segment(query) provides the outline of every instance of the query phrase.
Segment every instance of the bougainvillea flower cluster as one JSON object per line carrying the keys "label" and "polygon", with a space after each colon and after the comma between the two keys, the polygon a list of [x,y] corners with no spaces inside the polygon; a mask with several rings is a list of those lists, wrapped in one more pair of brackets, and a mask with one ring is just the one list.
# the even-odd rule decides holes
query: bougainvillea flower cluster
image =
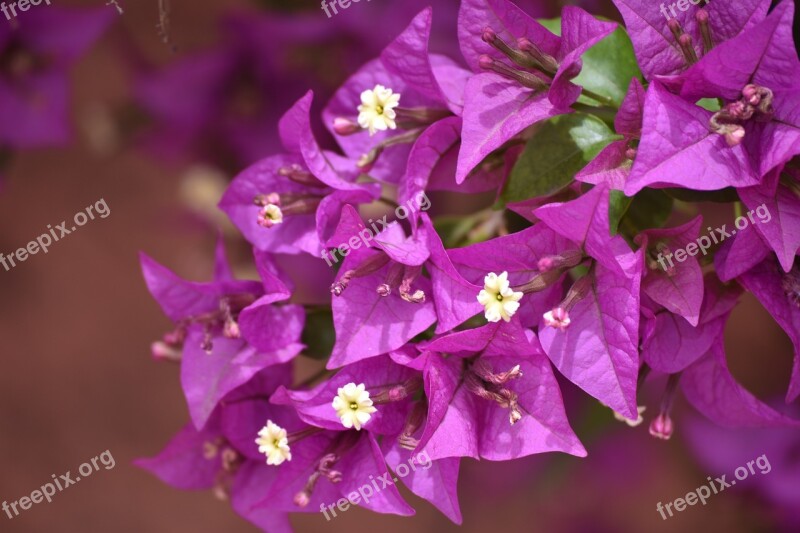
{"label": "bougainvillea flower cluster", "polygon": [[[684,420],[671,409],[679,391],[699,413],[720,426],[798,428],[799,421],[757,398],[736,381],[727,366],[723,336],[727,320],[745,291],[754,294],[794,343],[795,357],[785,402],[800,397],[800,177],[796,157],[800,151],[800,66],[792,39],[793,0],[783,0],[770,11],[770,0],[706,3],[666,20],[651,1],[614,0],[625,26],[567,6],[558,19],[537,19],[507,0],[463,0],[457,18],[461,58],[429,52],[435,10],[426,8],[397,30],[390,44],[348,78],[318,115],[312,112],[313,91],[308,91],[272,126],[282,148],[239,172],[218,204],[252,247],[258,281],[236,280],[219,243],[212,282],[188,282],[143,254],[142,264],[147,286],[175,327],[152,345],[155,359],[178,362],[191,421],[159,455],[138,463],[169,484],[185,489],[209,488],[264,531],[290,531],[289,513],[319,511],[422,456],[431,464],[402,478],[409,489],[460,524],[456,486],[461,458],[504,461],[549,451],[583,457],[592,452],[571,425],[560,391],[565,379],[609,409],[607,415],[662,440],[681,430]],[[328,263],[333,280],[329,291],[314,298],[328,305],[306,305],[295,296],[304,274],[280,270],[275,253]],[[736,230],[706,228],[702,215],[683,221],[676,213],[708,199],[724,207]],[[449,215],[434,200],[415,210],[402,208],[409,200],[434,191],[486,207],[470,215]],[[406,515],[415,513],[392,485],[359,504],[373,511]],[[299,384],[294,375],[296,359],[309,356],[326,362],[320,374]],[[323,148],[313,131],[321,120],[339,146]],[[661,401],[649,406],[652,389]],[[710,243],[698,253],[699,238]]]}

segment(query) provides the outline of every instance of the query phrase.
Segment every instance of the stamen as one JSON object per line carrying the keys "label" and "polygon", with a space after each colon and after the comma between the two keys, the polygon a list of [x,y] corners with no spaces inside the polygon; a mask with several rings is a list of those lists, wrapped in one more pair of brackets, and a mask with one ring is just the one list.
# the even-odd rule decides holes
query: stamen
{"label": "stamen", "polygon": [[745,129],[740,125],[733,123],[727,123],[722,121],[735,120],[729,115],[728,110],[724,109],[715,113],[710,119],[709,123],[712,131],[724,136],[727,144],[731,147],[736,146],[741,143],[745,136]]}
{"label": "stamen", "polygon": [[697,55],[693,45],[693,41],[691,35],[684,33],[679,37],[678,42],[685,59],[689,65],[692,65],[698,61]]}
{"label": "stamen", "polygon": [[681,26],[679,22],[676,18],[670,18],[667,23],[668,27],[670,30],[676,42],[678,42],[681,36],[684,33]]}
{"label": "stamen", "polygon": [[761,98],[761,93],[760,88],[756,85],[752,84],[748,84],[743,88],[742,92],[745,102],[753,106],[758,106],[760,102]]}
{"label": "stamen", "polygon": [[561,307],[557,307],[543,314],[543,318],[546,326],[556,328],[564,332],[571,322],[568,311]]}
{"label": "stamen", "polygon": [[509,409],[509,421],[512,426],[521,419],[522,415],[521,409],[518,403],[518,395],[513,391],[503,386],[509,381],[521,377],[522,373],[517,365],[505,373],[495,374],[489,364],[479,357],[472,364],[470,368],[464,375],[464,383],[469,391],[482,398],[496,403],[502,407]]}
{"label": "stamen", "polygon": [[186,334],[185,326],[179,325],[174,331],[164,334],[163,339],[164,342],[171,346],[178,347],[182,347],[185,340]]}
{"label": "stamen", "polygon": [[220,451],[221,447],[226,443],[225,439],[221,437],[217,437],[212,441],[207,441],[203,442],[202,448],[202,452],[204,459],[211,460],[215,458]]}
{"label": "stamen", "polygon": [[362,155],[357,162],[357,167],[365,172],[369,172],[381,153],[389,146],[401,144],[410,144],[416,141],[418,137],[422,134],[425,128],[417,128],[401,134],[392,136],[387,138],[375,146],[367,153]]}
{"label": "stamen", "polygon": [[360,125],[348,119],[342,117],[338,117],[334,119],[333,126],[334,132],[338,135],[347,136],[363,131]]}
{"label": "stamen", "polygon": [[422,399],[414,403],[414,406],[408,416],[403,429],[398,439],[399,446],[410,451],[415,450],[419,443],[413,436],[423,424],[428,408],[427,400],[423,397]]}
{"label": "stamen", "polygon": [[750,119],[753,115],[756,108],[741,100],[729,103],[724,108],[725,113],[733,120],[740,120],[742,121]]}
{"label": "stamen", "polygon": [[711,51],[714,45],[709,22],[709,14],[704,8],[700,8],[696,13],[695,17],[700,27],[704,45],[704,55]]}
{"label": "stamen", "polygon": [[477,360],[473,362],[471,369],[482,379],[487,382],[497,385],[502,385],[514,379],[522,378],[523,374],[518,364],[508,371],[497,374],[493,373],[492,367],[486,361],[479,357]]}
{"label": "stamen", "polygon": [[[670,277],[674,276],[677,271],[675,266],[664,259],[672,255],[671,249],[665,242],[661,241],[655,244],[655,251],[651,250],[648,250],[648,268],[651,270],[656,270],[660,269],[664,270],[667,276]],[[659,255],[661,259],[659,262]]]}
{"label": "stamen", "polygon": [[283,215],[300,215],[315,214],[318,207],[322,199],[321,197],[315,196],[299,196],[297,199],[281,208]]}
{"label": "stamen", "polygon": [[362,277],[373,273],[379,270],[388,263],[390,259],[385,253],[381,252],[370,257],[364,261],[355,269],[346,271],[338,281],[331,285],[331,292],[336,296],[340,296],[350,282],[353,278]]}
{"label": "stamen", "polygon": [[759,112],[766,117],[766,120],[770,120],[774,114],[774,110],[772,105],[773,101],[773,92],[768,88],[764,87],[760,87],[761,91],[761,100],[758,106]]}
{"label": "stamen", "polygon": [[376,290],[379,295],[385,297],[390,295],[393,289],[400,288],[400,297],[407,302],[417,304],[425,301],[425,294],[422,290],[417,290],[411,293],[411,285],[418,276],[422,270],[422,267],[411,267],[403,265],[399,263],[393,263],[386,275],[386,280],[378,286]]}
{"label": "stamen", "polygon": [[669,440],[673,433],[673,423],[669,415],[675,395],[676,390],[680,377],[680,372],[669,376],[668,380],[662,400],[659,414],[651,423],[649,429],[651,436],[664,440]]}
{"label": "stamen", "polygon": [[579,250],[570,250],[560,255],[552,256],[546,256],[540,259],[537,263],[538,268],[540,272],[548,272],[556,269],[561,270],[573,268],[580,263],[583,258],[583,252]]}
{"label": "stamen", "polygon": [[422,107],[412,108],[404,108],[398,107],[396,110],[397,120],[397,124],[400,129],[409,130],[430,125],[438,121],[451,115],[450,110],[440,109],[435,109]]}
{"label": "stamen", "polygon": [[728,146],[733,147],[739,145],[743,140],[746,134],[745,129],[741,126],[733,125],[724,133],[724,137]]}
{"label": "stamen", "polygon": [[528,294],[542,291],[556,283],[560,279],[562,272],[560,269],[554,269],[552,270],[548,270],[535,275],[531,280],[522,285],[513,287],[512,290]]}
{"label": "stamen", "polygon": [[515,81],[526,87],[530,88],[536,91],[545,90],[549,87],[548,83],[539,77],[531,73],[513,69],[505,64],[494,59],[487,55],[482,55],[479,59],[479,66],[485,70],[490,70]]}
{"label": "stamen", "polygon": [[253,201],[255,205],[262,206],[272,205],[281,206],[281,196],[277,193],[273,192],[268,194],[259,194],[255,196]]}
{"label": "stamen", "polygon": [[301,507],[305,507],[309,504],[314,488],[320,477],[325,477],[333,483],[337,483],[341,481],[342,477],[342,473],[331,468],[340,460],[340,456],[334,453],[328,453],[321,458],[314,472],[310,475],[306,484],[303,489],[295,495],[293,501],[296,506]]}
{"label": "stamen", "polygon": [[781,281],[782,288],[789,301],[796,307],[800,308],[800,267],[794,266],[790,272],[784,275]]}
{"label": "stamen", "polygon": [[212,337],[211,324],[208,323],[204,325],[204,336],[200,346],[202,350],[206,352],[207,354],[211,354],[213,350],[213,344]]}
{"label": "stamen", "polygon": [[559,65],[558,61],[555,58],[544,52],[534,43],[525,37],[518,39],[517,44],[519,48],[536,66],[536,68],[540,68],[545,72],[553,75],[558,71]]}
{"label": "stamen", "polygon": [[490,27],[486,27],[481,36],[483,41],[492,46],[505,55],[512,61],[518,65],[525,68],[538,68],[542,65],[527,54],[512,48],[500,38],[496,34]]}
{"label": "stamen", "polygon": [[649,431],[650,435],[662,440],[669,440],[673,434],[674,428],[672,420],[668,414],[661,413],[654,419],[653,419],[649,427]]}
{"label": "stamen", "polygon": [[290,445],[303,439],[307,437],[324,431],[324,429],[317,427],[311,426],[301,430],[291,433],[287,436],[288,444]]}
{"label": "stamen", "polygon": [[182,359],[182,351],[162,341],[157,341],[151,344],[151,353],[154,360],[161,361],[166,361],[179,363]]}
{"label": "stamen", "polygon": [[222,298],[220,301],[220,310],[225,321],[224,323],[223,334],[226,338],[235,339],[240,338],[240,330],[238,324],[234,319],[231,307],[230,302],[227,298]]}
{"label": "stamen", "polygon": [[403,278],[399,288],[400,295],[402,299],[410,303],[424,303],[426,297],[424,291],[418,289],[412,293],[411,285],[421,272],[422,266],[405,266],[404,271]]}
{"label": "stamen", "polygon": [[569,290],[564,300],[557,306],[548,312],[544,313],[543,318],[547,326],[556,328],[564,331],[569,325],[571,321],[569,315],[569,313],[577,302],[584,298],[592,289],[594,281],[594,276],[590,273],[576,281]]}
{"label": "stamen", "polygon": [[297,164],[293,164],[289,167],[282,167],[278,169],[278,174],[281,176],[287,177],[291,180],[299,184],[311,187],[322,188],[328,187],[311,173],[303,169]]}
{"label": "stamen", "polygon": [[399,287],[403,278],[405,266],[399,263],[394,262],[390,267],[385,279],[385,282],[378,286],[377,292],[380,296],[385,297],[389,296],[393,290]]}
{"label": "stamen", "polygon": [[234,477],[240,466],[244,461],[243,457],[235,450],[229,446],[223,444],[224,446],[219,454],[221,462],[221,469],[217,472],[213,488],[213,492],[216,498],[223,501],[228,500]]}
{"label": "stamen", "polygon": [[381,405],[401,401],[414,394],[422,388],[423,384],[422,379],[418,377],[414,377],[407,380],[402,383],[383,387],[373,388],[370,393],[370,397],[374,405]]}

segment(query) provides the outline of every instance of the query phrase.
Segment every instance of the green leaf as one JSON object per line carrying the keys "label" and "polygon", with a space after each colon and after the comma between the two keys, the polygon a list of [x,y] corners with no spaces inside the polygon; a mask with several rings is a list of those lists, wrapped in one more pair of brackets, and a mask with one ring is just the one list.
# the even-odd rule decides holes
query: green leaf
{"label": "green leaf", "polygon": [[628,228],[632,228],[632,235],[637,234],[645,229],[658,228],[662,227],[667,221],[672,213],[673,203],[673,199],[662,190],[646,188],[635,195],[631,204],[624,217],[623,225]]}
{"label": "green leaf", "polygon": [[502,197],[505,202],[514,202],[553,194],[567,185],[574,179],[574,175],[584,167],[606,146],[612,141],[620,138],[601,120],[594,116],[581,113],[574,113],[555,117],[543,123],[528,141],[524,150],[512,171]]}
{"label": "green leaf", "polygon": [[712,191],[700,191],[678,188],[668,188],[662,190],[675,199],[685,202],[706,202],[727,203],[734,202],[739,200],[738,194],[735,188],[728,187],[723,189]]}
{"label": "green leaf", "polygon": [[614,190],[610,190],[609,209],[610,233],[612,236],[617,234],[620,221],[627,211],[633,201],[633,197],[626,197],[622,191]]}
{"label": "green leaf", "polygon": [[464,246],[470,232],[475,224],[471,217],[445,215],[434,218],[433,222],[435,231],[441,236],[443,243],[446,248],[452,248]]}
{"label": "green leaf", "polygon": [[548,30],[556,35],[561,36],[561,17],[556,18],[548,19],[537,19],[537,23],[538,22]]}
{"label": "green leaf", "polygon": [[696,106],[697,105],[709,111],[715,112],[721,110],[720,100],[715,98],[702,98],[696,102]]}
{"label": "green leaf", "polygon": [[[626,31],[622,27],[618,27],[614,32],[586,51],[582,57],[583,67],[580,73],[572,82],[602,96],[609,98],[619,107],[627,91],[632,78],[642,78],[636,59],[631,41]],[[586,103],[595,103],[583,95],[579,101]]]}
{"label": "green leaf", "polygon": [[307,346],[304,354],[311,358],[323,360],[329,358],[335,343],[335,333],[332,314],[331,310],[307,310],[306,321],[302,335],[301,342]]}

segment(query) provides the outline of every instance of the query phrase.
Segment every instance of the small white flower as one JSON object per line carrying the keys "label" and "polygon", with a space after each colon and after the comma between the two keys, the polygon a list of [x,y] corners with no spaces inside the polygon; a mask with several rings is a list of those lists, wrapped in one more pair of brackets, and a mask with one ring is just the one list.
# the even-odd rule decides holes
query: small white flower
{"label": "small white flower", "polygon": [[268,228],[283,222],[283,214],[279,206],[272,204],[267,204],[259,211],[258,221],[259,225]]}
{"label": "small white flower", "polygon": [[395,121],[396,115],[394,108],[399,106],[400,94],[395,94],[392,90],[381,85],[377,85],[371,90],[366,90],[361,93],[360,98],[362,103],[358,107],[358,124],[363,128],[369,130],[370,135],[374,135],[377,130],[397,129]]}
{"label": "small white flower", "polygon": [[364,384],[347,383],[344,387],[338,388],[337,395],[333,400],[332,405],[341,420],[344,427],[349,429],[353,427],[358,431],[371,418],[371,414],[377,411]]}
{"label": "small white flower", "polygon": [[285,461],[291,461],[292,458],[286,430],[269,420],[266,425],[258,433],[259,437],[254,442],[259,446],[257,451],[266,455],[267,458],[266,465],[279,465]]}
{"label": "small white flower", "polygon": [[626,423],[630,427],[637,427],[643,422],[643,418],[642,413],[646,410],[646,406],[637,406],[637,419],[633,420],[629,419],[625,417],[621,414],[617,412],[612,410],[614,414],[614,418],[618,421]]}
{"label": "small white flower", "polygon": [[523,296],[523,292],[516,292],[511,289],[507,272],[503,272],[499,276],[494,273],[489,273],[484,279],[484,289],[480,291],[477,297],[478,302],[485,307],[485,318],[490,322],[498,322],[501,318],[508,323],[520,306],[519,302]]}

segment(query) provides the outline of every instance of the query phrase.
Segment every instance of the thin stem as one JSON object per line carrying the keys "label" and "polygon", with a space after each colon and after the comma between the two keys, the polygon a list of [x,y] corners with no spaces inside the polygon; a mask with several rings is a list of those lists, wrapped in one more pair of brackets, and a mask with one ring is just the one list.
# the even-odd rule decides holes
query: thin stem
{"label": "thin stem", "polygon": [[296,388],[300,389],[311,385],[319,379],[333,373],[332,371],[324,367],[323,366],[320,370],[302,382],[297,385]]}
{"label": "thin stem", "polygon": [[582,88],[582,94],[594,100],[614,109],[618,109],[619,106],[611,99],[607,97],[598,94],[585,88]]}
{"label": "thin stem", "polygon": [[615,117],[617,112],[616,108],[604,106],[592,106],[577,102],[572,105],[573,110],[595,115],[606,123],[613,127]]}
{"label": "thin stem", "polygon": [[395,208],[399,207],[399,204],[393,200],[382,196],[377,200],[388,205],[391,207]]}

